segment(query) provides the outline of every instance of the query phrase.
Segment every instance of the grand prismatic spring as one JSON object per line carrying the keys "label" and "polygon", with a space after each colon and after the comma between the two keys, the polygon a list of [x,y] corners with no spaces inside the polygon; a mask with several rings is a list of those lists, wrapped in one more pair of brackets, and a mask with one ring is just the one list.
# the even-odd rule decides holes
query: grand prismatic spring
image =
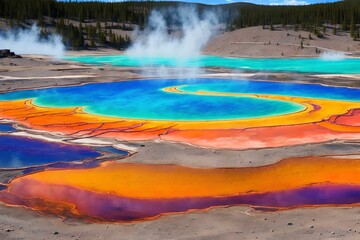
{"label": "grand prismatic spring", "polygon": [[[157,79],[88,84],[76,86],[7,92],[0,95],[0,117],[30,129],[57,133],[70,138],[83,138],[96,137],[116,139],[124,141],[143,141],[160,140],[188,144],[205,148],[242,150],[293,146],[297,145],[360,139],[360,89],[297,83],[225,79],[195,78],[191,79]],[[200,169],[173,165],[150,165],[135,163],[124,163],[111,159],[89,168],[74,168],[70,165],[59,169],[48,169],[14,178],[0,193],[0,201],[8,205],[23,206],[43,212],[95,221],[113,221],[124,222],[149,219],[165,214],[230,205],[245,205],[261,210],[278,210],[302,207],[356,205],[360,203],[360,162],[356,159],[311,156],[302,158],[288,158],[271,165],[257,167]],[[328,73],[360,73],[359,60],[349,59],[338,61],[327,61],[319,59],[296,59],[297,63],[289,65],[284,60],[254,60],[238,59],[228,60],[207,57],[199,66],[206,67],[213,66],[247,68],[253,70],[272,71]],[[69,59],[94,64],[110,64],[124,66],[123,57],[82,57]],[[139,63],[125,62],[138,67]],[[165,64],[162,60],[156,64]]]}

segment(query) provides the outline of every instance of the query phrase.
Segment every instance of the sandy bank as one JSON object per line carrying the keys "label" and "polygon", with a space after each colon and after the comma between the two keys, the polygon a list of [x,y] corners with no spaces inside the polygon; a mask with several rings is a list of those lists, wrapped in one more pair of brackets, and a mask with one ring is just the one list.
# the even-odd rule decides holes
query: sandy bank
{"label": "sandy bank", "polygon": [[[337,51],[354,56],[358,56],[360,53],[360,45],[358,41],[354,41],[349,35],[348,33],[338,33],[337,35],[333,35],[329,29],[323,38],[318,38],[312,33],[301,31],[295,31],[291,29],[287,29],[285,30],[277,26],[273,32],[268,29],[262,29],[262,25],[256,27],[252,27],[240,29],[230,32],[219,34],[211,41],[207,45],[204,50],[205,54],[213,55],[241,57],[275,57],[279,58],[284,57],[317,57],[322,53],[328,51]],[[301,48],[301,41],[303,41],[303,48]]]}
{"label": "sandy bank", "polygon": [[150,221],[128,224],[90,224],[75,220],[63,220],[49,216],[41,216],[30,210],[0,206],[0,238],[5,239],[118,239],[163,239],[289,239],[345,239],[354,240],[359,238],[360,231],[357,208],[329,208],[325,207],[314,209],[301,209],[271,213],[257,212],[244,207],[233,207],[212,209],[206,212],[197,212],[166,216]]}

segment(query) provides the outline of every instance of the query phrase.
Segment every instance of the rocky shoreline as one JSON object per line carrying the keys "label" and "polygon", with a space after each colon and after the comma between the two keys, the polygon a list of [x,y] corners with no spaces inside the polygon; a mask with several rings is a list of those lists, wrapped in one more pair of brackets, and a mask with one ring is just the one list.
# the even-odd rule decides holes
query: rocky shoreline
{"label": "rocky shoreline", "polygon": [[16,54],[9,49],[0,49],[0,58],[22,58],[21,56]]}

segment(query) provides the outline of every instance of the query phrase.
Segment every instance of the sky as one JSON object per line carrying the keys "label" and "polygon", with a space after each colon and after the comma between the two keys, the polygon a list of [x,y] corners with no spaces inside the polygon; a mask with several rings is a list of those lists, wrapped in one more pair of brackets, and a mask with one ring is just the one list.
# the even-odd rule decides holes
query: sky
{"label": "sky", "polygon": [[[319,3],[332,2],[341,1],[339,0],[174,0],[172,1],[192,2],[202,3],[209,4],[220,4],[238,2],[246,2],[258,4],[271,5],[303,5]],[[125,0],[102,0],[109,2],[113,1],[114,2],[118,1],[120,2]],[[82,1],[87,1],[85,0],[79,0]],[[157,0],[160,1],[162,0]]]}
{"label": "sky", "polygon": [[335,2],[339,0],[246,0],[242,1],[236,0],[187,0],[185,1],[194,2],[199,2],[211,4],[218,4],[236,2],[249,2],[257,4],[272,5],[302,5],[318,3],[331,2]]}
{"label": "sky", "polygon": [[237,2],[248,2],[257,4],[272,5],[302,5],[318,3],[331,2],[335,2],[340,0],[181,0],[179,1],[190,2],[195,2],[209,4],[219,4]]}

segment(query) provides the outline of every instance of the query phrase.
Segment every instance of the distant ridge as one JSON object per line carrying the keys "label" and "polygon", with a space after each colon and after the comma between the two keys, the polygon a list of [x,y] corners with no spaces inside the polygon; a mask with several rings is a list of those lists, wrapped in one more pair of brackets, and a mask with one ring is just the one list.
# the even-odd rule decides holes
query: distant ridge
{"label": "distant ridge", "polygon": [[62,35],[66,45],[74,49],[82,49],[90,47],[105,46],[121,49],[128,47],[131,43],[130,34],[136,28],[145,29],[151,11],[157,9],[165,10],[183,5],[196,7],[199,12],[212,11],[218,15],[225,31],[232,31],[238,29],[259,26],[273,30],[275,25],[284,27],[291,26],[296,30],[308,31],[319,37],[325,36],[323,31],[328,28],[335,34],[340,31],[349,31],[354,40],[360,40],[358,23],[360,25],[360,0],[345,0],[332,3],[320,3],[311,5],[295,6],[279,6],[259,5],[242,2],[214,5],[208,5],[204,4],[166,1],[147,1],[107,2],[96,1],[88,2],[44,0],[0,0],[0,22],[3,18],[4,24],[0,25],[0,31],[9,28],[27,27],[35,22],[42,28],[42,33],[45,38],[48,31],[56,32]]}

